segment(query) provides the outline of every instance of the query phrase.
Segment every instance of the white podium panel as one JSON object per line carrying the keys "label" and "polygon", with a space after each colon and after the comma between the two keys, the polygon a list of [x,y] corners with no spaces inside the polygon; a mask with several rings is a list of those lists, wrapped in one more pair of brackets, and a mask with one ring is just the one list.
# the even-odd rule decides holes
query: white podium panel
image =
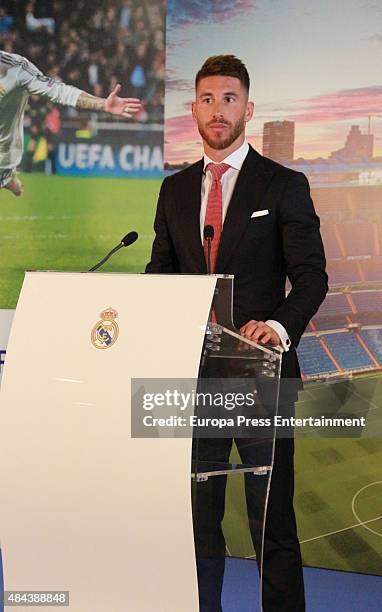
{"label": "white podium panel", "polygon": [[[197,378],[204,332],[217,278],[201,276],[46,273],[26,273],[11,332],[0,395],[0,533],[6,590],[70,591],[70,611],[78,612],[198,612],[198,601],[190,492],[191,439],[130,439],[130,378]],[[111,308],[119,329],[112,325]],[[95,326],[103,318],[104,325]]]}

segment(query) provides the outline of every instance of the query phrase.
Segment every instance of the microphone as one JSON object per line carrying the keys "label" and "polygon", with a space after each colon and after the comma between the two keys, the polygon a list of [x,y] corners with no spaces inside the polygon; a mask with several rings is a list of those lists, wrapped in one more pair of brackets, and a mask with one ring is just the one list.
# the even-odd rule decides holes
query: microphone
{"label": "microphone", "polygon": [[123,247],[126,247],[134,243],[138,238],[138,233],[135,231],[131,231],[125,236],[121,240],[119,244],[115,247],[98,263],[89,270],[89,272],[93,272],[99,268],[116,252]]}
{"label": "microphone", "polygon": [[129,246],[135,242],[138,238],[138,233],[135,231],[131,231],[125,236],[121,240],[120,245],[118,245],[118,249],[122,247],[125,247]]}
{"label": "microphone", "polygon": [[208,225],[204,227],[204,233],[203,231],[204,238],[207,242],[207,274],[211,275],[211,244],[214,237],[214,229],[212,225]]}

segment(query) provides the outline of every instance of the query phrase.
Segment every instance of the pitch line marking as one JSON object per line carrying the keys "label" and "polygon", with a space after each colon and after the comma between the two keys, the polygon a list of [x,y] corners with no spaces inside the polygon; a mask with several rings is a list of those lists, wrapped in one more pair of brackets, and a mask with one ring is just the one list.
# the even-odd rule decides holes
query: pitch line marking
{"label": "pitch line marking", "polygon": [[[378,520],[382,519],[382,515],[379,516],[374,518],[367,521],[361,522],[361,521],[353,525],[337,530],[320,535],[315,537],[300,541],[300,544],[302,544],[323,538],[332,535],[352,529],[357,527],[364,526],[368,523],[374,522]],[[381,536],[382,536],[382,534],[377,534]]]}
{"label": "pitch line marking", "polygon": [[367,403],[368,406],[371,406],[371,409],[378,410],[380,410],[381,407],[374,403],[372,400],[368,401],[367,398],[364,397],[357,392],[355,392],[355,391],[351,394],[358,398]]}
{"label": "pitch line marking", "polygon": [[[360,493],[370,487],[375,485],[376,484],[382,484],[382,481],[374,481],[364,486],[357,491],[353,497],[351,506],[354,517],[359,521],[359,525],[363,527],[370,532],[377,536],[382,537],[382,533],[378,532],[367,526],[368,523],[373,521],[362,521],[359,517],[355,509],[355,503]],[[372,519],[375,520],[377,519]]]}
{"label": "pitch line marking", "polygon": [[226,543],[225,547],[229,557],[232,557],[232,555],[229,548],[227,544]]}
{"label": "pitch line marking", "polygon": [[[350,526],[337,530],[330,532],[325,533],[315,537],[304,540],[299,541],[300,545],[323,538],[358,527],[367,525],[369,523],[377,521],[382,519],[382,515],[379,516],[362,522],[362,521]],[[247,559],[254,558],[256,555],[251,555],[246,557]],[[382,537],[382,534],[372,531],[378,535]],[[370,528],[364,527],[366,528],[370,530]]]}

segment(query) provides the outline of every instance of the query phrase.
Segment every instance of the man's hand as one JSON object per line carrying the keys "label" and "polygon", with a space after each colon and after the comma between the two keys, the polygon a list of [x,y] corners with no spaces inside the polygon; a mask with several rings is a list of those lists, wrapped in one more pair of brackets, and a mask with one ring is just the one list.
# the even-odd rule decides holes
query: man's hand
{"label": "man's hand", "polygon": [[122,98],[117,96],[121,88],[121,84],[117,84],[113,91],[108,96],[105,101],[104,110],[112,114],[128,118],[132,117],[135,113],[139,112],[142,108],[142,104],[140,100],[136,98]]}
{"label": "man's hand", "polygon": [[121,98],[117,95],[121,89],[121,85],[117,84],[113,91],[109,95],[106,99],[94,96],[85,92],[81,92],[76,104],[77,108],[93,111],[102,112],[107,112],[121,117],[130,118],[142,109],[142,102],[136,98]]}
{"label": "man's hand", "polygon": [[266,344],[270,344],[273,346],[279,346],[281,342],[280,338],[276,331],[264,322],[262,321],[250,320],[244,325],[240,328],[240,332],[244,337],[257,343]]}

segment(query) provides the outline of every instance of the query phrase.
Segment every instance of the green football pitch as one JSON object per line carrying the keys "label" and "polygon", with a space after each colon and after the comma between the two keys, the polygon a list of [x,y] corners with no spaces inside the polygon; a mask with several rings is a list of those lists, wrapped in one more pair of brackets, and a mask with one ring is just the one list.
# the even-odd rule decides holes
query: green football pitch
{"label": "green football pitch", "polygon": [[[367,417],[368,429],[360,438],[322,437],[323,431],[311,431],[308,437],[297,437],[295,444],[296,487],[295,492],[295,507],[304,565],[382,575],[382,374],[358,376],[352,380],[337,382],[328,385],[322,382],[307,386],[299,396],[299,402],[296,407],[296,416],[324,414],[330,404],[332,413],[338,412]],[[254,556],[247,525],[242,476],[238,475],[229,477],[225,519],[224,524],[229,553],[234,556],[247,557]],[[231,461],[238,461],[238,457],[234,452]]]}
{"label": "green football pitch", "polygon": [[48,176],[40,174],[22,175],[26,193],[18,199],[6,190],[0,191],[0,308],[15,308],[25,270],[51,270],[84,271],[90,268],[118,243],[121,238],[131,230],[137,230],[140,239],[132,246],[119,252],[103,267],[103,271],[128,272],[142,272],[148,260],[153,238],[153,223],[160,180],[83,178]]}
{"label": "green football pitch", "polygon": [[[138,180],[55,177],[34,174],[23,176],[25,194],[19,199],[4,190],[0,192],[0,308],[15,308],[25,269],[85,271],[100,259],[130,230],[136,230],[140,236],[139,240],[127,250],[122,250],[104,266],[104,271],[141,272],[148,260],[153,237],[152,226],[160,180]],[[308,438],[296,440],[296,487],[295,504],[304,563],[308,565],[382,574],[382,439],[375,437],[356,439],[322,438],[318,433]],[[382,423],[382,376],[360,376],[348,382],[312,385],[300,395],[300,406],[304,405],[304,414],[319,414],[332,398],[354,411],[367,412],[381,431]],[[229,480],[226,514],[224,522],[229,551],[232,555],[252,557],[253,553],[248,531],[241,476],[232,476]]]}

